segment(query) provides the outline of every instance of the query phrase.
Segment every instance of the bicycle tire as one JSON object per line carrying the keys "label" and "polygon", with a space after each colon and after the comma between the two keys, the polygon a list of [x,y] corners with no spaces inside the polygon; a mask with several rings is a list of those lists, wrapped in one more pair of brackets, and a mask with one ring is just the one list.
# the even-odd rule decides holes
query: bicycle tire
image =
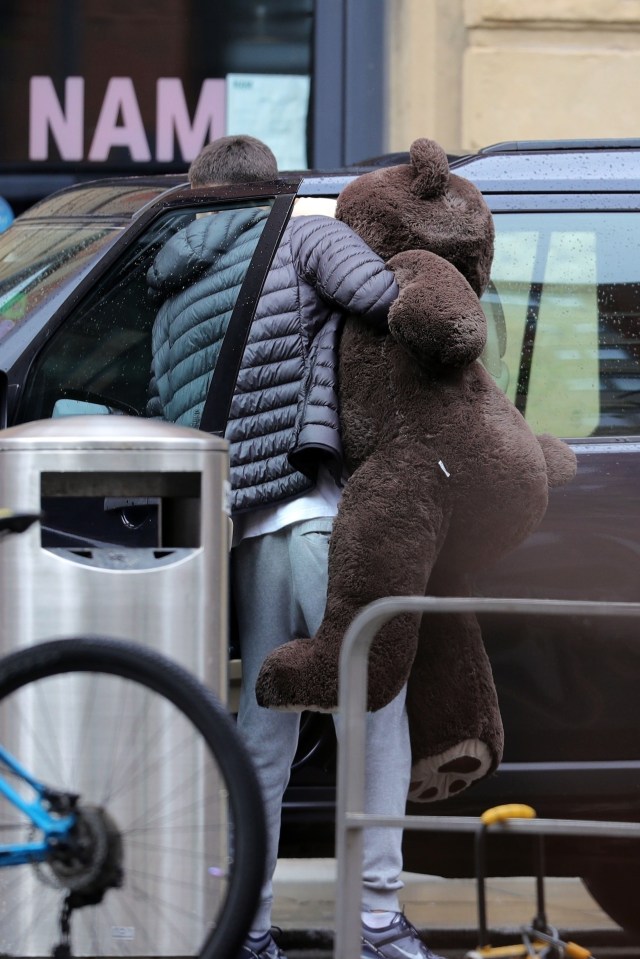
{"label": "bicycle tire", "polygon": [[[235,959],[255,912],[264,875],[266,832],[259,785],[251,760],[232,719],[213,694],[189,672],[162,655],[146,647],[111,638],[91,636],[54,640],[17,650],[0,660],[0,740],[5,744],[5,733],[10,730],[13,741],[26,742],[19,738],[8,710],[16,699],[28,698],[28,709],[37,709],[40,720],[39,731],[32,728],[27,743],[43,737],[49,747],[50,731],[43,722],[43,705],[40,699],[44,683],[54,678],[55,696],[60,696],[59,684],[70,685],[81,702],[84,695],[94,720],[95,731],[101,738],[106,730],[99,724],[100,716],[94,699],[97,689],[114,681],[130,699],[139,695],[144,701],[151,700],[151,716],[171,708],[165,704],[172,703],[171,722],[164,718],[161,732],[156,734],[157,743],[182,734],[182,728],[195,734],[192,749],[203,750],[207,766],[204,773],[192,775],[196,809],[200,789],[211,784],[212,795],[218,797],[222,820],[228,815],[233,833],[233,855],[225,870],[208,867],[206,872],[217,880],[216,891],[222,885],[217,912],[210,920],[200,945],[191,943],[184,949],[176,947],[177,929],[168,926],[167,942],[151,944],[151,934],[160,936],[159,929],[176,920],[166,918],[165,909],[177,907],[174,900],[168,899],[164,888],[158,888],[159,917],[155,932],[135,932],[138,913],[152,907],[136,884],[132,894],[138,897],[132,908],[106,916],[106,929],[112,932],[103,934],[101,925],[92,922],[92,930],[84,935],[91,940],[84,950],[93,955],[197,955],[205,959]],[[161,818],[150,804],[143,830],[138,826],[135,840],[123,829],[125,881],[122,890],[108,889],[100,906],[111,909],[110,897],[126,895],[127,842],[141,862],[138,850],[141,832],[154,833],[152,823]],[[211,846],[208,821],[205,844],[190,824],[183,818],[177,827],[193,847],[198,879],[208,861],[203,846]],[[77,763],[80,752],[87,752],[88,766],[100,770],[95,751],[91,752],[85,744],[86,735],[95,732],[87,719],[77,715],[76,732],[78,739],[76,751],[64,746]],[[170,861],[177,857],[180,875],[191,877],[191,866],[182,864],[187,852],[181,849],[177,852],[163,845],[160,849],[151,846],[152,854],[167,859],[168,882],[174,881]],[[149,781],[134,794],[150,793],[156,810],[160,801],[151,787],[151,777],[161,772],[163,780],[171,780],[171,770],[153,770],[149,753]],[[115,773],[123,779],[122,768],[115,763],[115,755],[108,758],[114,771],[108,787],[115,792]],[[118,725],[122,725],[110,690],[106,702]],[[84,694],[78,675],[91,674],[91,689]],[[164,822],[157,827],[165,844],[173,834]],[[34,775],[38,774],[21,753],[8,747]],[[158,875],[154,872],[143,878],[151,887],[159,885]],[[6,954],[6,923],[2,923],[0,950]],[[148,714],[139,713],[136,727],[150,725]],[[187,890],[183,888],[185,880],[181,879],[177,895],[182,907]],[[210,894],[208,888],[198,891],[197,901],[208,900]],[[125,914],[134,920],[133,928],[117,918]],[[48,777],[42,777],[52,787],[66,786],[67,782],[54,782]],[[191,922],[178,913],[180,930]],[[0,869],[0,880],[5,872],[11,880],[15,869]],[[35,954],[42,954],[41,942],[32,945]],[[182,750],[174,761],[187,762]],[[91,912],[99,906],[81,910],[74,916]],[[195,934],[190,926],[183,932],[187,938]],[[214,847],[219,848],[221,840],[216,831]],[[32,954],[21,945],[20,952],[24,956]],[[7,897],[3,888],[0,902],[7,903]],[[33,871],[36,867],[30,865],[16,868]],[[133,729],[130,742],[124,745],[133,750]],[[122,802],[120,789],[114,803]],[[123,930],[134,930],[133,935],[121,934]],[[188,785],[183,778],[180,785],[185,791]],[[67,890],[53,889],[61,897]],[[141,881],[136,872],[133,882],[137,884]],[[81,781],[79,793],[88,785]],[[135,769],[135,779],[140,780],[139,770]],[[174,799],[167,798],[167,810]],[[70,730],[73,726],[68,719],[65,723]],[[71,946],[75,946],[72,926]],[[52,747],[47,749],[47,756],[52,755]],[[225,850],[229,855],[228,835]],[[98,776],[91,771],[86,778]],[[215,804],[207,802],[207,807],[213,809]],[[61,721],[59,713],[55,713],[57,721]],[[147,751],[156,748],[147,744]],[[189,806],[187,815],[194,815]],[[220,805],[220,794],[225,797]],[[43,918],[38,918],[39,929]]]}

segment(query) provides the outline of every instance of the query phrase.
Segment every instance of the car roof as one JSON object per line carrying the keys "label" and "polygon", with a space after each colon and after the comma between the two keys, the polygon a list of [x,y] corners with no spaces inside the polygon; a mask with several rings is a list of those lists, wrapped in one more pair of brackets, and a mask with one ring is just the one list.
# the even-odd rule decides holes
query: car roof
{"label": "car roof", "polygon": [[485,193],[525,192],[627,192],[640,189],[640,139],[591,139],[587,140],[549,140],[504,142],[495,144],[451,163],[451,171],[470,180]]}
{"label": "car roof", "polygon": [[48,196],[32,206],[21,215],[20,220],[104,219],[124,225],[160,198],[168,199],[171,194],[177,201],[200,202],[211,198],[213,192],[220,200],[271,195],[275,192],[298,193],[302,195],[314,196],[326,194],[334,196],[361,171],[342,168],[335,171],[313,171],[285,172],[274,182],[238,184],[211,188],[191,189],[185,174],[107,177],[70,185]]}
{"label": "car roof", "polygon": [[[484,148],[475,153],[460,157],[449,155],[451,171],[470,180],[486,193],[613,192],[640,190],[640,138],[616,139],[505,141]],[[160,197],[172,194],[181,199],[210,196],[211,190],[191,191],[186,174],[107,177],[71,185],[52,194],[25,211],[19,219],[103,218],[124,224],[139,214]],[[287,193],[295,187],[298,194],[312,196],[328,195],[335,196],[356,176],[373,169],[408,161],[410,155],[405,151],[365,160],[350,167],[327,171],[305,170],[282,173],[278,182]],[[235,186],[215,188],[220,198],[241,197],[273,192],[273,184]]]}
{"label": "car roof", "polygon": [[89,217],[128,221],[138,212],[155,199],[170,190],[183,187],[186,177],[171,175],[152,176],[105,178],[71,185],[52,194],[32,206],[21,215],[20,220],[28,220]]}

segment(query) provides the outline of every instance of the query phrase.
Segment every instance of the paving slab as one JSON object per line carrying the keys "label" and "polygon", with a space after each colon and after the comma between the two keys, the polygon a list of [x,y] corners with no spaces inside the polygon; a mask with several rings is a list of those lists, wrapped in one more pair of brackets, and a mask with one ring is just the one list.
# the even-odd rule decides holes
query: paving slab
{"label": "paving slab", "polygon": [[[331,933],[335,926],[335,896],[336,864],[334,859],[280,859],[274,877],[274,923],[286,931],[302,930],[311,933]],[[449,879],[406,872],[401,875],[405,884],[401,899],[407,916],[420,930],[477,930],[477,887],[474,879]],[[620,928],[603,912],[578,878],[547,878],[544,883],[548,922],[560,929],[616,931]],[[536,911],[535,879],[529,877],[488,878],[486,888],[488,924],[491,928],[503,930],[516,929],[532,920]]]}

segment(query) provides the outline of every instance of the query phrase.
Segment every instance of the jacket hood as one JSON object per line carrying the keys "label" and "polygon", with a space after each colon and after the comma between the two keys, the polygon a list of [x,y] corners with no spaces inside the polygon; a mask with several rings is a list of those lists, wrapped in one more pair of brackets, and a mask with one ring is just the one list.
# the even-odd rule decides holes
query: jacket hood
{"label": "jacket hood", "polygon": [[167,296],[189,285],[211,268],[217,258],[231,247],[240,235],[265,219],[271,211],[267,208],[258,207],[249,209],[226,210],[206,215],[195,220],[169,240],[159,252],[147,273],[147,283],[153,294]]}

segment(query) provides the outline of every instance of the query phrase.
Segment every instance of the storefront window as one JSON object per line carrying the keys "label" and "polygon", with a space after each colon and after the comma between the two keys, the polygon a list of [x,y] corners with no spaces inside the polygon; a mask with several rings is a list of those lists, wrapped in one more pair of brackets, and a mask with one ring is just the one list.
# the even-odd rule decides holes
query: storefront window
{"label": "storefront window", "polygon": [[103,0],[4,0],[0,44],[0,170],[33,168],[133,172],[182,170],[208,140],[230,133],[249,133],[264,139],[275,152],[281,169],[305,169],[308,165],[308,137],[312,59],[314,0],[237,0],[232,4],[212,4],[207,0],[160,0],[153,4],[105,4]]}

